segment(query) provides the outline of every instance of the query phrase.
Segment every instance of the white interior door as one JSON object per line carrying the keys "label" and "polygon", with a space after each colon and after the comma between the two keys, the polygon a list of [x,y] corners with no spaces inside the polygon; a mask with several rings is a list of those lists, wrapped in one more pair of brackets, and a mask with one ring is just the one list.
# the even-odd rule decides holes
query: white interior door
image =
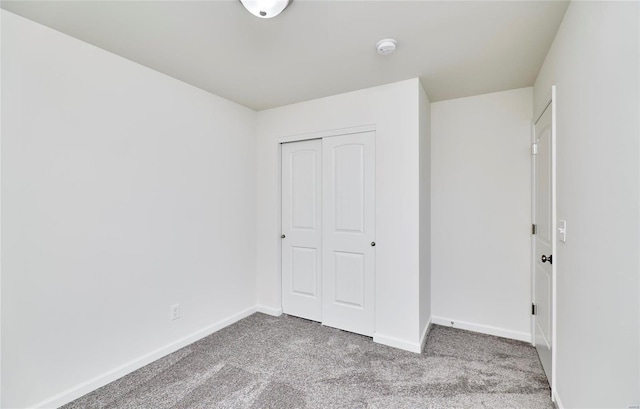
{"label": "white interior door", "polygon": [[373,131],[359,134],[323,138],[323,295],[322,324],[373,337],[374,323],[375,221],[375,140]]}
{"label": "white interior door", "polygon": [[534,239],[534,301],[535,309],[534,342],[548,380],[552,384],[553,376],[552,364],[553,342],[553,302],[554,286],[553,259],[555,236],[554,165],[554,143],[553,106],[551,102],[535,124],[534,169],[534,221],[536,228]]}
{"label": "white interior door", "polygon": [[322,272],[322,226],[321,222],[322,206],[321,198],[322,186],[322,142],[320,139],[282,144],[282,304],[284,313],[316,321],[322,321]]}

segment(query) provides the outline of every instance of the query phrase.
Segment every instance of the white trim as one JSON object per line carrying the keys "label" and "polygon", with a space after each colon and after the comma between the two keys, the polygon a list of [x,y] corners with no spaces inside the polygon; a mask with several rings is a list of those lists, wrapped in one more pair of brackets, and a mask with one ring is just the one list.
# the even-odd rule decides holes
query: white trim
{"label": "white trim", "polygon": [[272,316],[278,317],[282,315],[283,314],[283,310],[280,306],[280,308],[275,308],[262,305],[258,305],[256,308],[256,311],[265,314]]}
{"label": "white trim", "polygon": [[420,354],[424,349],[427,338],[432,326],[432,318],[430,317],[428,322],[420,338]]}
{"label": "white trim", "polygon": [[273,216],[277,222],[277,232],[274,232],[274,237],[277,237],[277,270],[278,272],[276,280],[277,288],[276,295],[277,297],[276,304],[283,308],[282,303],[282,241],[281,237],[282,231],[282,164],[283,157],[282,152],[282,143],[277,143],[277,150],[278,159],[277,164],[277,196],[279,204],[277,208],[277,214]]}
{"label": "white trim", "polygon": [[557,355],[557,344],[556,340],[557,328],[556,318],[557,304],[557,264],[558,260],[557,249],[557,199],[556,182],[557,164],[556,147],[557,143],[556,124],[557,120],[556,113],[557,100],[556,99],[556,87],[554,84],[551,88],[552,128],[551,139],[551,195],[552,199],[551,208],[551,237],[552,253],[555,263],[551,263],[552,273],[552,288],[551,311],[552,315],[551,354],[552,356],[551,361],[551,370],[552,378],[551,383],[552,397],[556,387],[556,383],[557,373],[556,369]]}
{"label": "white trim", "polygon": [[[531,186],[531,221],[532,225],[537,225],[536,214],[536,156],[532,154],[531,157],[531,178],[530,182]],[[536,294],[535,293],[535,265],[536,261],[535,252],[535,247],[536,235],[531,234],[530,249],[530,274],[531,296],[531,302],[532,306],[535,305]],[[535,347],[535,336],[536,316],[532,313],[530,316],[531,345]],[[532,144],[536,143],[535,123],[532,120],[531,127],[531,142]]]}
{"label": "white trim", "polygon": [[557,392],[556,391],[552,391],[552,400],[557,408],[560,409],[564,409],[565,407],[562,403]]}
{"label": "white trim", "polygon": [[427,340],[427,337],[432,327],[432,318],[430,317],[428,322],[419,339],[420,340],[418,344],[411,342],[392,337],[377,333],[374,334],[373,339],[374,342],[400,349],[406,350],[410,352],[418,353],[422,353]]}
{"label": "white trim", "polygon": [[373,340],[374,342],[396,348],[416,353],[421,353],[421,343],[412,342],[389,336],[377,333],[374,333]]}
{"label": "white trim", "polygon": [[38,408],[46,408],[59,407],[122,377],[184,347],[193,343],[217,331],[253,314],[257,311],[257,307],[252,307],[217,322],[194,333],[132,360],[124,364],[88,380],[38,403],[29,407]]}
{"label": "white trim", "polygon": [[[2,276],[1,265],[0,268],[0,294],[2,294]],[[2,350],[1,346],[2,342],[1,343],[2,337],[2,326],[0,323],[0,351]],[[2,365],[0,365],[0,385],[2,385]],[[2,401],[2,392],[0,387],[0,406]],[[2,23],[1,25],[2,18],[0,18],[0,33],[1,29]],[[1,124],[1,114],[0,117],[0,129],[2,129]],[[0,80],[0,96],[1,94],[1,82]],[[0,104],[0,112],[2,112],[1,107],[1,101]],[[2,316],[1,311],[1,306],[0,309],[0,317]],[[0,219],[0,226],[2,224]],[[0,74],[1,72],[1,66],[0,68]],[[0,192],[3,190],[0,188]],[[1,237],[0,239],[0,245],[1,243]],[[2,196],[0,193],[0,197]],[[0,210],[0,214],[2,213]],[[1,260],[1,253],[0,258]],[[1,141],[1,135],[0,138]],[[1,79],[1,74],[0,77]],[[1,204],[1,199],[0,202]],[[1,249],[1,244],[0,247]]]}
{"label": "white trim", "polygon": [[432,319],[433,324],[458,328],[475,332],[523,341],[527,342],[531,342],[531,334],[529,333],[517,331],[486,325],[461,321],[455,319],[433,316]]}
{"label": "white trim", "polygon": [[345,128],[321,131],[295,135],[285,136],[277,138],[277,143],[282,143],[300,141],[314,139],[319,139],[327,137],[331,137],[361,133],[375,131],[377,127],[374,125],[364,125],[358,126]]}

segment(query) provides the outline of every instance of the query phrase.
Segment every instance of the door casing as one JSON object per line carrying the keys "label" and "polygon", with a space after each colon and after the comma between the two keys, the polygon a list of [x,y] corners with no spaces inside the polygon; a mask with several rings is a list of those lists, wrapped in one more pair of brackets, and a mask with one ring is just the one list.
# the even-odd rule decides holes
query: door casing
{"label": "door casing", "polygon": [[[551,227],[550,231],[551,251],[554,261],[551,265],[552,286],[551,297],[551,379],[550,383],[553,401],[556,387],[556,356],[557,352],[556,343],[556,311],[557,299],[556,295],[557,283],[557,246],[556,183],[556,170],[557,166],[556,161],[556,107],[557,103],[556,94],[556,86],[553,85],[540,111],[537,112],[532,123],[531,141],[532,145],[536,142],[536,134],[535,125],[545,112],[547,108],[551,109],[551,138],[550,142],[551,156],[550,183],[551,207],[550,211],[551,215]],[[535,271],[537,259],[536,250],[536,236],[532,234],[531,239],[531,290],[532,304],[536,303],[536,292]],[[531,167],[532,171],[531,181],[532,215],[531,213],[532,224],[536,224],[536,157],[532,154],[532,163]],[[536,314],[531,314],[531,343],[535,348],[536,342]]]}

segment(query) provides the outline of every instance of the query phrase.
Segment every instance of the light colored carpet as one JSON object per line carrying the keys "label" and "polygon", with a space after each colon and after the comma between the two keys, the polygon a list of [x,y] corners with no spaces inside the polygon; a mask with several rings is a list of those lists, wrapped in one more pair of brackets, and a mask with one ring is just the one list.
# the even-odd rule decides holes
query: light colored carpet
{"label": "light colored carpet", "polygon": [[67,405],[64,409],[87,408],[246,408],[250,409],[323,408],[502,408],[553,409],[548,385],[534,348],[526,343],[440,326],[432,326],[423,354],[415,354],[373,343],[371,339],[290,316],[272,317],[258,313],[157,361]]}

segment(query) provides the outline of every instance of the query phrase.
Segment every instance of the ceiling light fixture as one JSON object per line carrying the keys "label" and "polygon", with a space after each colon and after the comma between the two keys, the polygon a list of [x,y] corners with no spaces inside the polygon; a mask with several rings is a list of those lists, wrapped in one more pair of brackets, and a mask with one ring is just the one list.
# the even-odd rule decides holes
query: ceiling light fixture
{"label": "ceiling light fixture", "polygon": [[242,4],[249,12],[257,17],[262,18],[271,18],[279,15],[282,11],[288,7],[292,0],[239,0]]}

